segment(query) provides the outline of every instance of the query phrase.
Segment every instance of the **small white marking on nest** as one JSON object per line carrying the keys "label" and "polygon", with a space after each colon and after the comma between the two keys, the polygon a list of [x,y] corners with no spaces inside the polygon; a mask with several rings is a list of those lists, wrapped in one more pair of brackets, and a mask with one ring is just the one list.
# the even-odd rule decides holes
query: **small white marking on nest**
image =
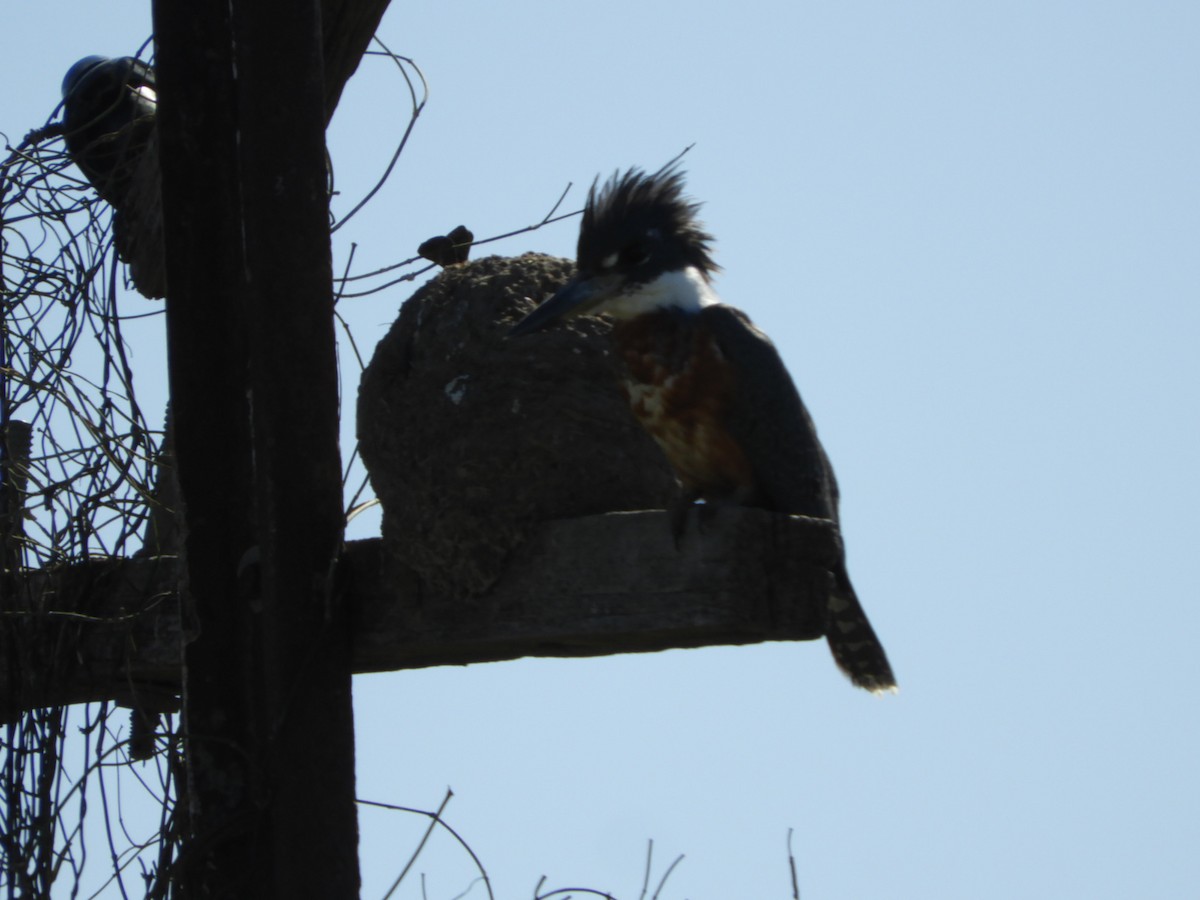
{"label": "small white marking on nest", "polygon": [[444,388],[444,392],[450,401],[456,405],[460,404],[467,390],[466,383],[470,376],[465,374],[452,379]]}
{"label": "small white marking on nest", "polygon": [[514,398],[511,409],[512,414],[518,414],[520,411],[520,397]]}

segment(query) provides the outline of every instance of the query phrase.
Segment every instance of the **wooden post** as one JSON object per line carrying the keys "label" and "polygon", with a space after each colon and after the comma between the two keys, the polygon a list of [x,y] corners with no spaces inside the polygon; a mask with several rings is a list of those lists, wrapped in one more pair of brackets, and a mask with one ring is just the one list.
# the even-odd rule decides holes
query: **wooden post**
{"label": "wooden post", "polygon": [[251,378],[261,560],[262,606],[263,752],[270,798],[265,824],[266,851],[276,864],[259,897],[357,898],[359,890],[349,632],[345,601],[334,575],[342,544],[343,519],[325,131],[325,104],[320,13],[317,0],[292,3],[282,18],[275,7],[250,0],[234,1],[233,18],[238,80],[243,213],[251,315]]}
{"label": "wooden post", "polygon": [[324,150],[324,111],[319,21],[315,0],[293,4],[286,17],[270,16],[255,3],[205,0],[187,4],[154,0],[168,295],[168,341],[178,469],[187,525],[184,629],[192,638],[185,649],[184,720],[186,729],[188,844],[181,857],[178,881],[181,897],[358,897],[349,662],[344,620],[330,576],[341,542],[340,478]]}
{"label": "wooden post", "polygon": [[228,3],[206,0],[186,5],[157,0],[154,4],[159,138],[168,287],[167,316],[169,367],[179,480],[186,507],[184,626],[184,718],[187,783],[179,791],[189,834],[177,878],[182,898],[240,897],[253,878],[257,855],[249,834],[254,828],[255,808],[251,664],[254,626],[249,596],[238,588],[238,566],[255,545],[247,351],[245,335],[236,148],[236,110]]}

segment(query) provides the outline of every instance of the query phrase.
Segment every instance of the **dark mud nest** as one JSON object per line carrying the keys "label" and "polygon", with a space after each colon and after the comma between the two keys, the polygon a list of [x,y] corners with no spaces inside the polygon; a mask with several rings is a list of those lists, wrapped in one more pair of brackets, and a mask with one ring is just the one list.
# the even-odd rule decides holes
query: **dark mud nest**
{"label": "dark mud nest", "polygon": [[358,404],[358,432],[362,455],[383,510],[385,556],[417,572],[425,588],[439,596],[460,597],[485,591],[502,574],[506,558],[536,522],[623,510],[665,508],[677,488],[661,452],[635,422],[618,387],[604,321],[588,317],[529,336],[508,339],[510,326],[565,282],[574,270],[570,261],[528,253],[520,258],[491,257],[448,269],[405,302],[398,319],[378,346],[361,382]]}

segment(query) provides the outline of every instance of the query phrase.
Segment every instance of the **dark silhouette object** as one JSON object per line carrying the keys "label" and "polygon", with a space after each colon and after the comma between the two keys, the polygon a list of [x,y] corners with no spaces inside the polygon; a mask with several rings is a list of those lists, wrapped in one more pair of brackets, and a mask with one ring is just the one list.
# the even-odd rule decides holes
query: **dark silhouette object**
{"label": "dark silhouette object", "polygon": [[161,190],[156,126],[157,97],[154,70],[147,64],[130,56],[114,59],[91,55],[75,63],[67,72],[62,85],[64,117],[63,129],[68,155],[103,199],[113,207],[113,240],[119,257],[129,265],[131,279],[139,292],[154,300],[165,296],[165,277],[163,255]]}
{"label": "dark silhouette object", "polygon": [[[624,364],[623,385],[633,413],[661,447],[683,486],[683,501],[673,518],[678,535],[687,505],[699,498],[711,503],[731,503],[838,521],[838,491],[834,475],[811,419],[775,347],[740,310],[721,304],[708,284],[717,267],[710,256],[711,237],[696,218],[698,206],[684,197],[683,174],[670,165],[650,176],[634,169],[591,188],[581,225],[576,275],[566,286],[512,329],[514,335],[532,333],[556,321],[585,313],[607,313],[616,319],[612,340]],[[884,650],[861,607],[842,558],[838,558],[827,609],[826,636],[836,661],[856,685],[876,693],[895,689],[895,681]]]}
{"label": "dark silhouette object", "polygon": [[439,235],[425,241],[418,247],[418,255],[444,268],[465,263],[468,261],[471,246],[474,236],[472,232],[463,225],[459,225],[447,235]]}
{"label": "dark silhouette object", "polygon": [[176,456],[186,524],[183,756],[187,768],[184,847],[171,874],[170,892],[181,897],[317,897],[330,900],[359,897],[348,615],[334,572],[344,539],[325,128],[328,110],[320,6],[314,1],[289,4],[286,17],[263,3],[181,4],[154,0],[156,77],[163,99],[155,121],[165,151],[161,158],[168,273],[167,329]]}
{"label": "dark silhouette object", "polygon": [[115,204],[125,197],[130,179],[153,125],[157,102],[154,73],[148,64],[131,57],[112,59],[99,56],[90,56],[76,62],[67,72],[62,83],[65,139],[69,155],[103,199]]}
{"label": "dark silhouette object", "polygon": [[583,319],[569,332],[549,332],[521,344],[505,340],[507,326],[566,281],[572,269],[568,261],[530,254],[517,258],[490,257],[447,269],[406,301],[395,324],[379,344],[360,384],[357,421],[361,452],[383,510],[382,535],[389,559],[417,572],[431,594],[451,598],[483,593],[500,577],[509,554],[538,522],[617,510],[662,509],[676,490],[669,468],[655,446],[630,417],[611,374],[607,323]]}

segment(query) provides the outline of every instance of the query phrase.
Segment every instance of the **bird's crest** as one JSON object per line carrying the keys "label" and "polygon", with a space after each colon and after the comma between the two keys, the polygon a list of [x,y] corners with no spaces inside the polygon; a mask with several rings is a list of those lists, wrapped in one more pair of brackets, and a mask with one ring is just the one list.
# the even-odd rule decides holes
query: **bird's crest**
{"label": "bird's crest", "polygon": [[662,260],[665,269],[694,267],[707,279],[720,269],[711,256],[712,237],[703,227],[697,216],[701,205],[690,200],[684,193],[684,174],[674,161],[649,175],[637,168],[615,173],[601,186],[598,177],[590,189],[582,220],[576,258],[582,271],[604,268],[604,262],[614,254],[637,253],[641,242],[648,238],[670,258]]}

